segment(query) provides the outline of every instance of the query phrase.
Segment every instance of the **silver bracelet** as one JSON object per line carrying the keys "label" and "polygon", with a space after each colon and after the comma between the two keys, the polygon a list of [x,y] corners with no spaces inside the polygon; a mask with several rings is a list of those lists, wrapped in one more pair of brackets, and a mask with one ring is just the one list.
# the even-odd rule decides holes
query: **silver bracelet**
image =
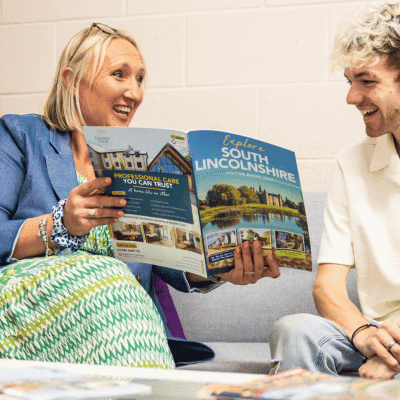
{"label": "silver bracelet", "polygon": [[49,246],[49,241],[47,233],[47,216],[46,216],[40,221],[39,226],[39,230],[37,234],[38,237],[42,237],[46,247],[45,256],[47,257],[58,254],[58,248],[52,250]]}

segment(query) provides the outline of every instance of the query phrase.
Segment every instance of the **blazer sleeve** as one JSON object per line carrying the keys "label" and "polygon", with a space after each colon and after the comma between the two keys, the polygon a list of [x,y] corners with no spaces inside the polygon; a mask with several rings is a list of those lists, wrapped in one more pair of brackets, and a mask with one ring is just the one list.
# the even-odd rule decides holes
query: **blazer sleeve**
{"label": "blazer sleeve", "polygon": [[186,293],[190,292],[190,287],[188,282],[183,271],[175,270],[166,267],[158,266],[153,266],[153,273],[163,280],[165,282],[170,285],[177,290],[182,292],[186,292]]}
{"label": "blazer sleeve", "polygon": [[206,281],[201,287],[192,285],[190,283],[187,279],[183,271],[175,270],[170,268],[159,266],[153,266],[153,273],[175,289],[182,292],[187,293],[201,293],[205,294],[217,288],[223,284],[223,282],[219,283],[215,283],[211,281]]}
{"label": "blazer sleeve", "polygon": [[7,121],[1,117],[0,122],[0,180],[2,188],[0,191],[0,265],[3,265],[10,261],[9,258],[13,251],[14,245],[24,222],[27,218],[17,219],[12,219],[18,208],[18,201],[26,173],[25,138],[17,120]]}

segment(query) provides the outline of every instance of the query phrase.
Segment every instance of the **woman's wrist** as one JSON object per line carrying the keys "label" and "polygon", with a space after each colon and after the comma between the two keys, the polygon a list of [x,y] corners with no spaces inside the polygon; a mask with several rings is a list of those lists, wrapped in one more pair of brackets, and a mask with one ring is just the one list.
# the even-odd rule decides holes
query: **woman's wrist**
{"label": "woman's wrist", "polygon": [[52,231],[52,226],[50,226],[50,231],[48,227],[48,222],[47,220],[49,215],[46,215],[40,220],[39,225],[39,230],[37,234],[38,237],[42,237],[43,240],[45,245],[45,256],[47,257],[49,256],[58,254],[59,250],[57,246],[51,243],[49,237],[51,236],[47,233]]}
{"label": "woman's wrist", "polygon": [[52,211],[53,219],[53,230],[51,236],[51,241],[58,244],[62,248],[68,248],[73,251],[75,251],[79,249],[81,245],[85,242],[89,234],[81,236],[70,235],[64,224],[63,218],[64,214],[64,207],[67,199],[64,199],[59,201],[57,205],[53,207]]}

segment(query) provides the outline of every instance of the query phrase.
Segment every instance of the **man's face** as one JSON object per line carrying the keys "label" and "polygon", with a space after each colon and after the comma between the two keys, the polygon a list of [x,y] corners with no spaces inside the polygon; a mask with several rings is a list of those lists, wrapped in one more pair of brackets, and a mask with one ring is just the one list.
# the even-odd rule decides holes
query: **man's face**
{"label": "man's face", "polygon": [[387,66],[387,56],[382,56],[378,64],[371,67],[349,68],[345,68],[345,76],[351,85],[346,99],[348,104],[354,104],[361,113],[366,127],[366,134],[370,137],[378,137],[387,133],[392,133],[395,137],[397,142],[400,142],[400,82],[396,81],[399,71]]}

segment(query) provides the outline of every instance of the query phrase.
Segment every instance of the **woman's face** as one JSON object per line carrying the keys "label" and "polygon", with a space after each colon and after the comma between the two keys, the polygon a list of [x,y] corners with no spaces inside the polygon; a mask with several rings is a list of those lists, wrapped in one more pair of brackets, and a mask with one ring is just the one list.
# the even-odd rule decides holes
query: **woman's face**
{"label": "woman's face", "polygon": [[86,125],[91,126],[128,126],[143,99],[143,90],[142,85],[145,75],[145,68],[141,57],[137,49],[127,40],[120,38],[116,38],[111,40],[107,49],[102,67],[99,73],[95,78],[90,88],[91,73],[89,72],[81,81],[79,91],[79,97],[82,115]]}

